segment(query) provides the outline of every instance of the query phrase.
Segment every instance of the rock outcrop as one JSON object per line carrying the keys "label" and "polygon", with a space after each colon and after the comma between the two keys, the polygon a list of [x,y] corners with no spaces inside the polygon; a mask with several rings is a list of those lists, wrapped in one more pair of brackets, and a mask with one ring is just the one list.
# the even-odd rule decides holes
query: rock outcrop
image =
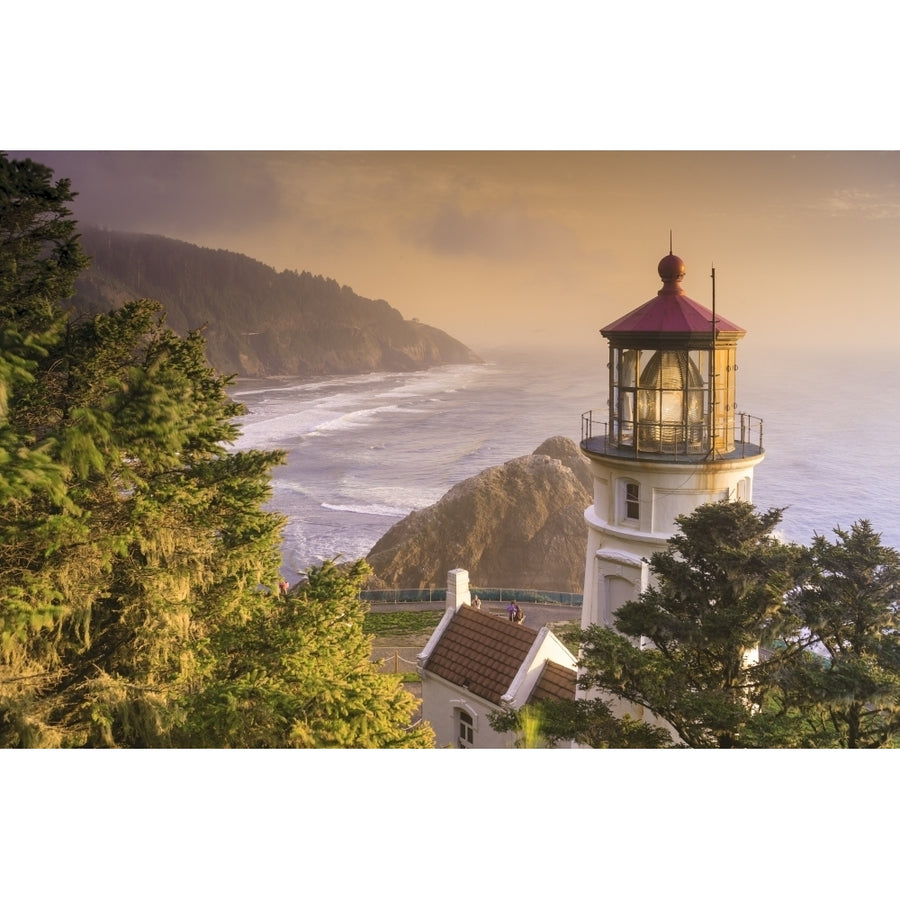
{"label": "rock outcrop", "polygon": [[527,588],[578,593],[582,592],[587,531],[583,513],[592,500],[592,482],[588,465],[573,440],[556,436],[542,443],[533,453],[488,469],[454,486],[435,505],[413,512],[390,529],[366,556],[374,571],[373,586],[396,588],[444,586],[448,570],[459,567],[468,569],[471,584],[489,587]]}

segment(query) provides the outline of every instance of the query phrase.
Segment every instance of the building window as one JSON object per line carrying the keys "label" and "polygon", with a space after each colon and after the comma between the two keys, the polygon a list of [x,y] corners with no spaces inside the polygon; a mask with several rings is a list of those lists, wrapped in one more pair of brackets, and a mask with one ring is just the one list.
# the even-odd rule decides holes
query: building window
{"label": "building window", "polygon": [[628,482],[625,486],[625,518],[638,521],[640,520],[639,487],[638,483]]}
{"label": "building window", "polygon": [[457,712],[458,734],[458,748],[471,748],[474,744],[474,724],[472,716],[466,711],[459,709]]}

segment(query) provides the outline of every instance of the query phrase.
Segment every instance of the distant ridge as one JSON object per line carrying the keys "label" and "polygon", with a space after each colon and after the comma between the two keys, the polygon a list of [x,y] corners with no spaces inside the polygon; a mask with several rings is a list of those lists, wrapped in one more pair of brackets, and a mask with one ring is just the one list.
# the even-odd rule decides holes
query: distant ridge
{"label": "distant ridge", "polygon": [[437,328],[406,319],[385,301],[360,297],[349,288],[321,275],[286,270],[282,272],[242,254],[205,248],[162,236],[130,233],[83,227],[82,244],[93,264],[78,280],[72,304],[76,313],[91,314],[119,307],[128,300],[146,297],[159,301],[165,309],[167,325],[180,334],[203,327],[209,362],[222,373],[246,376],[303,376],[359,374],[377,371],[413,371],[446,364],[483,362],[468,347]]}

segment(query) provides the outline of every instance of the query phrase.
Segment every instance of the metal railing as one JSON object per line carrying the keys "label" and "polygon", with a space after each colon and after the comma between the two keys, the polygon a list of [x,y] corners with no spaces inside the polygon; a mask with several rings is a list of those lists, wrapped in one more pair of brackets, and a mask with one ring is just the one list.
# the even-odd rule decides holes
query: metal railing
{"label": "metal railing", "polygon": [[[479,597],[482,602],[510,602],[581,607],[583,598],[581,594],[562,592],[527,589],[470,587],[470,593]],[[371,604],[436,603],[446,603],[446,589],[425,588],[416,589],[362,590],[358,598]]]}
{"label": "metal railing", "polygon": [[[693,459],[712,458],[732,459],[760,455],[763,451],[763,419],[746,413],[737,414],[732,425],[733,449],[719,448],[719,441],[714,441],[708,423],[702,422],[689,424],[632,422],[626,426],[620,422],[613,423],[594,417],[594,410],[582,414],[581,431],[581,447],[587,451],[602,455],[638,458],[645,455],[676,461],[681,458]],[[714,443],[716,447],[714,458],[711,449]]]}

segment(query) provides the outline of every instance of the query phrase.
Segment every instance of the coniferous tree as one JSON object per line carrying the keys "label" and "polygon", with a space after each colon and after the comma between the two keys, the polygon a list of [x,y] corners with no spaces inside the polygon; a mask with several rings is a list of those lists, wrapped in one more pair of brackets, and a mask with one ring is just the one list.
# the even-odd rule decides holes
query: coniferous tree
{"label": "coniferous tree", "polygon": [[798,548],[778,541],[771,533],[782,517],[776,508],[758,516],[749,503],[724,501],[699,507],[692,514],[676,519],[679,530],[668,542],[667,550],[653,555],[649,566],[656,582],[635,601],[624,604],[613,616],[618,632],[593,626],[584,635],[585,683],[645,708],[671,727],[681,742],[693,747],[732,747],[756,745],[763,720],[754,721],[752,736],[747,733],[748,724],[761,715],[773,729],[780,711],[771,706],[774,674],[801,653],[796,643],[778,645],[752,664],[752,657],[758,647],[772,647],[774,640],[797,633],[799,624],[784,599],[797,574]]}
{"label": "coniferous tree", "polygon": [[[784,596],[796,586],[800,548],[779,542],[771,533],[782,517],[778,508],[758,516],[749,503],[723,501],[699,507],[691,514],[677,518],[678,531],[649,562],[656,583],[614,613],[615,629],[594,625],[576,633],[581,646],[579,685],[591,692],[588,700],[554,703],[544,713],[554,739],[570,738],[593,747],[665,747],[658,728],[668,728],[678,744],[700,748],[802,745],[810,730],[805,719],[785,703],[780,682],[785,672],[804,665],[809,638],[797,637],[801,623]],[[611,702],[624,721],[617,725],[609,714]]]}
{"label": "coniferous tree", "polygon": [[57,303],[58,297],[71,294],[74,281],[87,262],[78,247],[75,224],[66,205],[74,196],[67,180],[51,184],[44,168],[28,161],[12,162],[0,153],[0,503],[24,501],[37,487],[60,495],[62,486],[61,471],[50,460],[46,435],[32,433],[27,399],[42,366],[46,369],[50,348],[57,342],[65,319]]}
{"label": "coniferous tree", "polygon": [[40,715],[27,710],[20,698],[34,696],[51,682],[44,663],[53,653],[31,653],[28,643],[37,629],[50,632],[59,626],[65,613],[38,573],[41,551],[34,538],[44,526],[39,513],[47,503],[60,510],[73,510],[66,496],[64,469],[58,459],[58,444],[51,429],[34,419],[34,402],[54,365],[52,351],[59,341],[66,321],[57,301],[71,293],[74,280],[87,262],[78,247],[75,225],[67,205],[74,196],[66,179],[53,184],[46,169],[29,161],[13,162],[0,153],[0,579],[4,581],[0,595],[0,662],[0,744],[40,741]]}
{"label": "coniferous tree", "polygon": [[[810,549],[780,543],[771,535],[781,516],[780,509],[757,515],[749,504],[725,502],[705,506],[678,520],[679,532],[649,562],[656,581],[637,601],[624,604],[614,616],[617,630],[594,625],[578,633],[582,644],[580,685],[601,693],[590,700],[553,704],[543,711],[543,731],[552,739],[570,738],[590,746],[656,746],[639,729],[618,733],[606,706],[610,698],[642,708],[671,729],[681,744],[693,747],[895,747],[900,723],[900,639],[897,632],[900,597],[900,555],[883,545],[867,521],[855,524],[849,532],[835,529],[838,540],[832,543],[817,535]],[[759,647],[758,660],[747,652]]]}
{"label": "coniferous tree", "polygon": [[255,607],[248,622],[233,623],[239,639],[226,626],[214,636],[216,671],[204,691],[194,700],[195,712],[186,725],[186,742],[192,746],[328,748],[432,748],[435,737],[430,726],[412,721],[418,702],[394,674],[382,674],[371,660],[371,638],[363,632],[364,605],[358,599],[359,591],[371,570],[362,559],[348,567],[339,567],[331,560],[309,570],[306,579],[281,602]]}
{"label": "coniferous tree", "polygon": [[261,510],[270,493],[269,473],[282,454],[230,453],[226,445],[238,435],[233,420],[242,410],[225,393],[227,381],[206,365],[202,338],[195,333],[182,340],[166,327],[158,305],[143,300],[90,320],[68,321],[61,309],[76,273],[84,264],[65,205],[72,197],[65,182],[52,185],[49,169],[3,159],[3,269],[0,314],[4,332],[25,345],[37,333],[42,351],[22,366],[25,377],[9,381],[6,428],[17,444],[17,460],[34,447],[52,484],[21,478],[28,490],[7,500],[0,513],[3,678],[0,705],[0,743],[12,746],[169,746],[186,713],[186,701],[210,669],[209,640],[224,613],[253,603],[258,586],[277,583],[281,517]]}
{"label": "coniferous tree", "polygon": [[596,698],[568,701],[548,700],[526,705],[517,710],[489,714],[489,721],[496,732],[514,732],[518,735],[516,745],[520,748],[558,747],[571,741],[582,747],[602,749],[659,749],[674,746],[667,729],[649,723],[615,715],[606,701]]}
{"label": "coniferous tree", "polygon": [[818,534],[807,552],[810,575],[793,599],[797,613],[816,642],[813,663],[796,672],[786,684],[789,699],[839,748],[895,747],[900,729],[900,553],[884,546],[869,522],[862,519],[848,530],[834,529],[837,540],[833,542]]}
{"label": "coniferous tree", "polygon": [[[264,509],[271,495],[270,470],[284,458],[282,452],[230,452],[242,408],[227,397],[227,380],[208,366],[200,333],[181,338],[167,327],[159,305],[141,300],[91,319],[69,320],[62,309],[75,277],[85,264],[66,205],[73,197],[65,180],[53,184],[50,169],[0,156],[0,400],[0,746],[123,747],[216,746],[419,746],[428,735],[408,728],[412,710],[359,656],[364,646],[354,630],[341,632],[358,652],[348,655],[333,633],[309,628],[277,595],[282,517]],[[323,705],[310,727],[308,683],[288,674],[301,665],[329,672],[333,704]],[[250,679],[254,702],[243,702],[239,691]],[[347,583],[334,578],[329,584],[345,598]]]}

